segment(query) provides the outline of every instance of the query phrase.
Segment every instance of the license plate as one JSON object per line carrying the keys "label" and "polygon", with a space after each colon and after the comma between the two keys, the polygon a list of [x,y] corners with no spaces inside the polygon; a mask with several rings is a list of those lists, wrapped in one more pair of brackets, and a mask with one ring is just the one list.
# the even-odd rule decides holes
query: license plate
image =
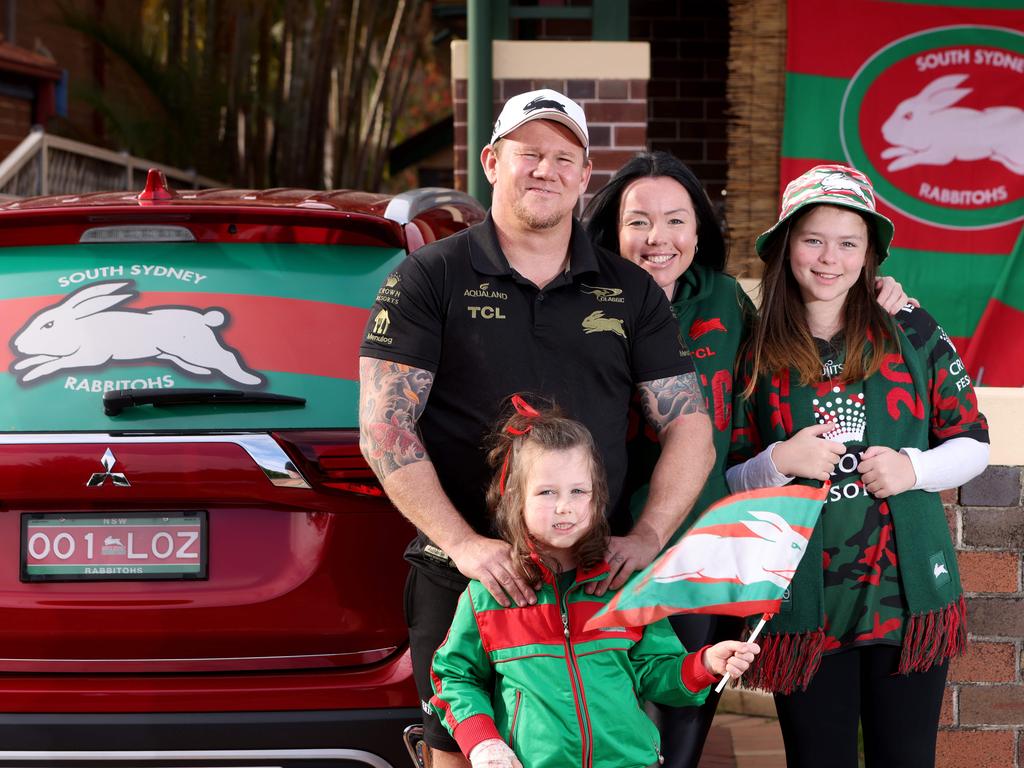
{"label": "license plate", "polygon": [[126,513],[115,515],[91,513],[26,513],[22,515],[21,548],[21,580],[26,581],[73,581],[206,579],[207,575],[207,512],[197,511],[155,515],[151,513]]}

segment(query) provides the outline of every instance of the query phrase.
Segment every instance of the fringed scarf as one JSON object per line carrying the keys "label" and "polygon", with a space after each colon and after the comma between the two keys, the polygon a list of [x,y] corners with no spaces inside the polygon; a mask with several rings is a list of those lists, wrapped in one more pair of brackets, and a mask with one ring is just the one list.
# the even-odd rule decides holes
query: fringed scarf
{"label": "fringed scarf", "polygon": [[[941,500],[936,492],[908,491],[888,499],[898,544],[900,580],[908,608],[898,673],[923,671],[963,652],[966,644],[966,613],[956,558]],[[805,689],[819,667],[825,643],[821,522],[818,523],[790,589],[790,597],[757,640],[763,650],[742,680],[742,685],[782,693]],[[900,351],[887,355],[880,371],[865,381],[866,444],[927,449],[933,405],[930,396],[932,379],[926,351],[934,341],[896,327]],[[732,447],[738,456],[787,437],[814,422],[808,403],[816,387],[802,387],[796,375],[788,371],[780,375],[760,378],[753,398],[745,404],[737,399],[737,426]],[[735,391],[747,385],[742,374]],[[797,480],[803,484],[818,485],[815,481]],[[742,366],[749,372],[749,357]]]}

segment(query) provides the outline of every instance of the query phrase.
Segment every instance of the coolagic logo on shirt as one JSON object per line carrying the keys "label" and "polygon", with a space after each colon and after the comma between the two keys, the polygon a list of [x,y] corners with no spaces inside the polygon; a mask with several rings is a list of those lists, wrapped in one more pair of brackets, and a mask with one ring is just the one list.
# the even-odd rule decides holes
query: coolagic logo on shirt
{"label": "coolagic logo on shirt", "polygon": [[945,228],[988,228],[1024,219],[1024,92],[1024,35],[1015,30],[986,26],[950,26],[925,30],[890,43],[871,56],[850,80],[842,101],[840,127],[843,149],[850,163],[870,176],[881,199],[909,217]]}

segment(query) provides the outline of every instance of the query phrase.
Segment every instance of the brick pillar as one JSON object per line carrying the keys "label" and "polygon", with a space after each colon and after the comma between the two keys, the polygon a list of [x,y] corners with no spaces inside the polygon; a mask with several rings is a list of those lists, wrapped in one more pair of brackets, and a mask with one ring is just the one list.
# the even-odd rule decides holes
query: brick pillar
{"label": "brick pillar", "polygon": [[[649,78],[649,49],[646,43],[494,41],[494,94],[493,115],[495,119],[505,100],[515,94],[540,88],[550,88],[560,91],[581,104],[587,116],[594,170],[584,203],[610,179],[611,175],[638,151],[645,149],[647,144],[647,85]],[[467,134],[466,86],[468,47],[464,40],[452,43],[453,100],[455,131],[454,164],[456,189],[466,190]],[[476,162],[481,147],[474,149],[472,162]]]}

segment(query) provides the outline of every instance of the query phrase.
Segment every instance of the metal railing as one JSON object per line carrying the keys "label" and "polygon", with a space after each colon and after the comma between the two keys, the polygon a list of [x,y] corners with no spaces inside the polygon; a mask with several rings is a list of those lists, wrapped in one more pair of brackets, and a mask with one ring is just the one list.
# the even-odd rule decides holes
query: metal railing
{"label": "metal railing", "polygon": [[48,134],[40,128],[35,128],[0,164],[0,200],[38,195],[79,194],[92,192],[141,189],[145,184],[147,169],[159,168],[174,186],[194,189],[224,186],[219,182],[191,171],[168,166],[121,152],[117,152],[61,137]]}

